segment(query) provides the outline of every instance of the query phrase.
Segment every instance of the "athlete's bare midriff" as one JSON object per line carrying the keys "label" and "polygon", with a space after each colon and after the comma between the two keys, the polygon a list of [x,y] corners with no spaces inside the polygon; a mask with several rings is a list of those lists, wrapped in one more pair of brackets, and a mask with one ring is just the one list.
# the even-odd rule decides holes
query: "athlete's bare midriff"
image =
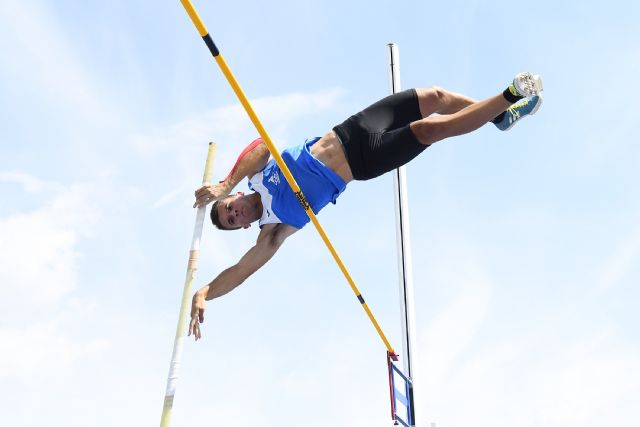
{"label": "athlete's bare midriff", "polygon": [[331,131],[326,134],[311,147],[311,154],[317,159],[343,179],[346,184],[354,179],[347,160],[343,146],[334,131]]}

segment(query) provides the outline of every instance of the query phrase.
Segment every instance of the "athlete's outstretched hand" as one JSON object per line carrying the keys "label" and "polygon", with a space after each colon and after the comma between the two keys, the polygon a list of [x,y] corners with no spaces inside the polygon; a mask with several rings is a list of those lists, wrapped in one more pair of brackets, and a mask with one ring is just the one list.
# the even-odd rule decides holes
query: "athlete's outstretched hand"
{"label": "athlete's outstretched hand", "polygon": [[195,191],[195,197],[196,199],[193,207],[203,207],[210,203],[223,197],[228,195],[229,191],[228,187],[224,182],[216,184],[206,183]]}
{"label": "athlete's outstretched hand", "polygon": [[191,336],[193,334],[196,341],[201,338],[201,333],[199,324],[204,322],[204,313],[206,305],[205,296],[198,291],[194,295],[192,300],[191,319],[189,326],[188,336]]}

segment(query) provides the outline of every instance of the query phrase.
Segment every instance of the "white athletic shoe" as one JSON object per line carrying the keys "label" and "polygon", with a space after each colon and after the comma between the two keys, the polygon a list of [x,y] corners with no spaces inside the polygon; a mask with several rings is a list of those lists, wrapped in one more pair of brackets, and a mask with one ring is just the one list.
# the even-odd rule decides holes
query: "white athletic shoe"
{"label": "white athletic shoe", "polygon": [[528,72],[524,72],[515,76],[513,83],[513,87],[518,95],[525,97],[530,97],[538,95],[543,91],[543,85],[542,78],[538,75],[533,75]]}

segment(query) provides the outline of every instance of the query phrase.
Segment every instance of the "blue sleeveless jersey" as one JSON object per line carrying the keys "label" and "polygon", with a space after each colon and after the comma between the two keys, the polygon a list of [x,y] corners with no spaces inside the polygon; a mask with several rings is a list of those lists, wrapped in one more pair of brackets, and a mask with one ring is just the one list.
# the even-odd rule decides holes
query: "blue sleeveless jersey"
{"label": "blue sleeveless jersey", "polygon": [[[335,204],[337,197],[346,189],[346,183],[334,172],[328,168],[321,162],[311,155],[310,147],[321,138],[317,137],[312,139],[307,139],[304,144],[285,149],[281,154],[284,160],[313,210],[316,214],[330,202]],[[310,221],[308,217],[276,162],[272,159],[261,172],[253,176],[249,182],[249,188],[260,193],[263,206],[263,214],[260,220],[260,226],[271,223],[285,223],[300,229]]]}

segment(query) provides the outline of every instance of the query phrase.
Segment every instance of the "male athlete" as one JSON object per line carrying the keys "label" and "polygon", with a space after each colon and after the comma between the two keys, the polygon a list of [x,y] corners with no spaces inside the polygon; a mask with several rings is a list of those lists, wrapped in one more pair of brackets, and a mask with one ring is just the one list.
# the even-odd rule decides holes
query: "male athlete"
{"label": "male athlete", "polygon": [[[318,212],[330,202],[334,203],[350,181],[374,178],[407,163],[432,144],[446,138],[472,132],[491,120],[500,130],[508,130],[521,118],[535,113],[541,104],[542,79],[529,73],[519,73],[504,92],[479,102],[463,95],[438,88],[412,89],[388,96],[336,126],[321,138],[313,138],[300,145],[283,150],[282,156],[314,212]],[[305,225],[309,219],[274,160],[269,161],[270,154],[262,139],[257,139],[243,151],[228,176],[220,184],[207,184],[195,191],[195,207],[202,207],[213,201],[211,216],[212,221],[219,229],[232,230],[250,227],[251,223],[259,221],[260,231],[255,245],[233,266],[223,271],[211,282],[193,295],[189,335],[193,334],[196,340],[201,338],[200,324],[204,321],[205,301],[222,296],[239,285],[271,259],[286,239]],[[233,188],[247,176],[252,194],[245,195],[241,192],[228,196]]]}

